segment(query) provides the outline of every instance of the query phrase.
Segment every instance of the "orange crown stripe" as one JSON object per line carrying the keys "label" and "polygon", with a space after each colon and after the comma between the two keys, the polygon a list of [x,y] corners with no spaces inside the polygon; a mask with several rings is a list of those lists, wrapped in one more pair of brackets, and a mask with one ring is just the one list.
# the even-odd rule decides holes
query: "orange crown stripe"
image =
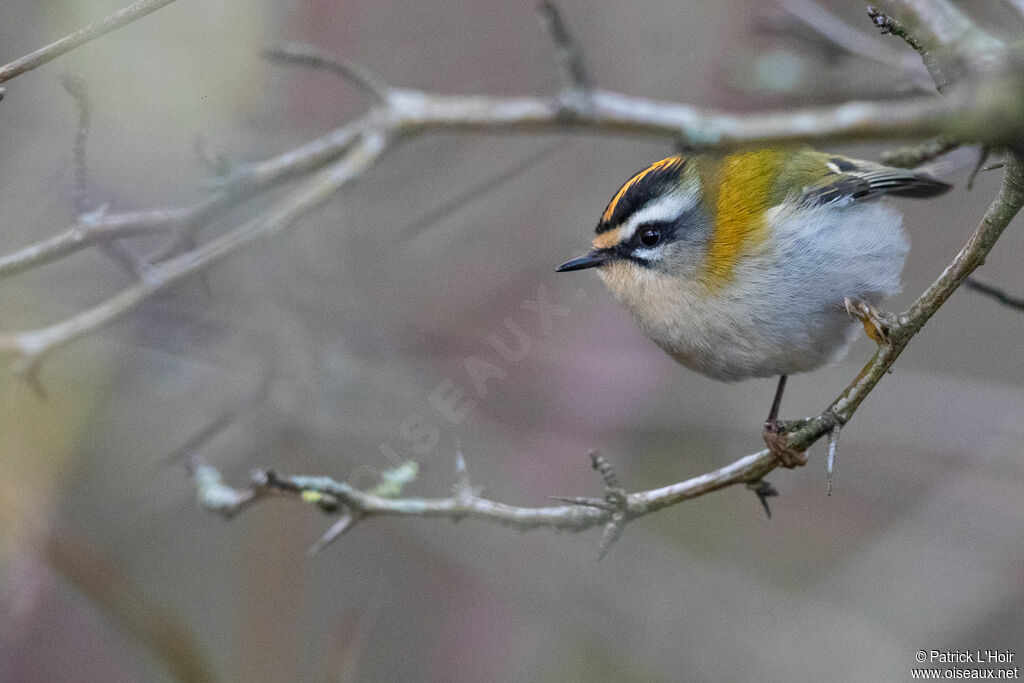
{"label": "orange crown stripe", "polygon": [[609,221],[614,213],[616,207],[626,193],[634,186],[649,174],[655,171],[667,169],[683,160],[679,155],[675,155],[656,162],[647,168],[641,171],[623,185],[611,200],[601,218],[601,222],[605,223]]}

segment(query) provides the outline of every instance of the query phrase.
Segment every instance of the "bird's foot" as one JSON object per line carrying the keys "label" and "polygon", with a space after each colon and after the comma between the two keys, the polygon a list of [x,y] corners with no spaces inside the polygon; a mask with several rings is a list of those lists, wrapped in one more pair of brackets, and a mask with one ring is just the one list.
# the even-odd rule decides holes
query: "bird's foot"
{"label": "bird's foot", "polygon": [[790,469],[805,465],[808,460],[805,452],[790,447],[787,442],[790,431],[790,425],[780,420],[767,420],[764,425],[762,437],[769,450],[782,466]]}
{"label": "bird's foot", "polygon": [[862,300],[850,297],[844,297],[844,306],[848,314],[861,322],[868,336],[880,346],[889,344],[889,324],[886,320],[886,316],[882,314],[870,304]]}

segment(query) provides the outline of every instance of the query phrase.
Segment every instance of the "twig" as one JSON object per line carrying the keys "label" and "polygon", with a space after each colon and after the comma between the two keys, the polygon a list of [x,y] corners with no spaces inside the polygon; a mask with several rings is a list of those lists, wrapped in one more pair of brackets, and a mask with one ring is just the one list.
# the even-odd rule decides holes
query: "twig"
{"label": "twig", "polygon": [[882,153],[881,158],[882,162],[888,165],[903,168],[915,168],[920,165],[933,160],[959,147],[961,143],[951,137],[938,137],[917,145],[905,147]]}
{"label": "twig", "polygon": [[431,209],[411,222],[401,233],[406,240],[411,240],[460,209],[537,166],[544,161],[565,150],[568,143],[563,141],[552,143],[531,154],[492,177],[486,179],[454,197]]}
{"label": "twig", "polygon": [[1014,296],[1009,294],[1004,290],[982,282],[974,278],[967,278],[963,284],[968,288],[988,296],[994,299],[1004,305],[1017,310],[1024,310],[1024,298]]}
{"label": "twig", "polygon": [[561,67],[564,91],[586,99],[594,88],[581,51],[573,39],[565,23],[557,6],[549,0],[543,0],[537,5],[540,16],[555,45]]}
{"label": "twig", "polygon": [[[107,212],[107,206],[101,207],[92,213],[88,213],[88,170],[86,148],[91,119],[92,108],[85,80],[79,76],[65,73],[61,78],[62,84],[67,92],[75,99],[79,112],[79,118],[73,147],[74,169],[74,183],[72,193],[72,203],[75,217],[80,225],[88,225],[101,218]],[[150,266],[140,257],[121,239],[113,239],[99,244],[103,252],[129,274],[138,279],[146,277]]]}
{"label": "twig", "polygon": [[[259,163],[236,167],[227,177],[216,179],[215,191],[206,198],[191,206],[114,214],[105,212],[95,212],[79,217],[78,223],[51,238],[0,257],[0,279],[18,274],[63,258],[85,248],[121,237],[132,237],[183,230],[188,238],[201,226],[225,214],[256,194],[278,186],[336,161],[351,145],[367,126],[367,120],[359,119],[297,149]],[[155,264],[181,252],[175,246],[164,252],[158,252],[146,260]]]}
{"label": "twig", "polygon": [[944,73],[944,68],[934,54],[915,39],[913,35],[896,19],[884,13],[872,6],[868,6],[867,13],[870,19],[883,35],[891,34],[900,38],[919,54],[937,90],[941,93],[946,93],[952,80]]}
{"label": "twig", "polygon": [[325,70],[340,76],[358,88],[374,102],[383,103],[387,98],[389,88],[372,73],[359,66],[336,58],[311,45],[300,43],[288,43],[268,49],[261,53],[264,58]]}
{"label": "twig", "polygon": [[61,78],[62,85],[75,101],[78,107],[79,116],[73,148],[74,168],[74,184],[72,194],[74,217],[87,213],[87,183],[88,173],[87,166],[86,145],[91,119],[91,106],[85,81],[82,77],[71,74],[63,74]]}
{"label": "twig", "polygon": [[94,604],[124,632],[149,650],[177,680],[200,683],[218,681],[213,664],[194,634],[175,612],[154,601],[139,587],[133,584],[123,572],[109,560],[85,544],[66,535],[56,535],[46,539],[43,554],[48,564],[54,571]]}
{"label": "twig", "polygon": [[[575,109],[545,98],[500,98],[444,96],[412,91],[395,91],[390,101],[391,123],[398,132],[409,134],[431,130],[507,130],[545,132],[576,128],[603,133],[677,139],[696,149],[729,150],[753,144],[776,144],[827,140],[832,143],[893,137],[929,137],[948,133],[960,138],[999,145],[1013,142],[1024,128],[1024,113],[1018,114],[1017,93],[995,86],[980,93],[957,89],[944,98],[918,97],[886,102],[855,101],[835,106],[749,114],[728,114],[687,105],[646,99],[600,90],[591,93],[592,107]],[[1003,126],[993,126],[982,117],[999,113]]]}
{"label": "twig", "polygon": [[[901,32],[910,34],[925,50],[950,50],[965,58],[973,68],[989,66],[994,55],[1002,52],[1005,46],[1001,41],[978,27],[968,16],[948,0],[888,0],[888,4],[894,7],[901,19],[899,23]],[[902,38],[907,38],[893,31]]]}
{"label": "twig", "polygon": [[139,0],[139,1],[90,24],[42,48],[0,67],[0,84],[19,75],[42,65],[82,45],[130,23],[171,3],[176,0]]}
{"label": "twig", "polygon": [[[271,159],[239,167],[215,183],[216,192],[193,206],[100,216],[84,226],[76,225],[53,237],[0,258],[0,278],[41,266],[103,241],[201,225],[237,206],[243,198],[316,170],[340,157],[364,129],[374,127],[397,138],[435,130],[509,130],[555,132],[577,127],[608,134],[629,134],[682,140],[690,148],[726,150],[757,142],[774,143],[823,140],[834,142],[897,137],[923,137],[949,132],[962,138],[1001,144],[1016,138],[1024,127],[1024,113],[1013,105],[1013,92],[1007,88],[993,88],[985,97],[975,100],[966,92],[943,98],[916,98],[887,103],[853,102],[837,106],[758,114],[726,114],[675,103],[661,102],[604,91],[593,93],[593,109],[570,111],[541,97],[505,98],[444,96],[409,90],[394,91],[386,106],[377,109],[319,139]],[[995,128],[986,122],[998,113],[1006,117],[1006,127]],[[147,259],[157,263],[167,254]]]}
{"label": "twig", "polygon": [[818,34],[847,53],[879,63],[890,69],[897,68],[905,74],[920,92],[932,92],[934,87],[932,81],[922,69],[919,61],[911,55],[906,55],[908,59],[884,42],[865,32],[858,30],[818,3],[813,0],[776,0],[776,4],[788,14],[803,24],[804,28]]}
{"label": "twig", "polygon": [[1005,0],[1006,4],[1007,4],[1013,9],[1024,19],[1024,0]]}
{"label": "twig", "polygon": [[275,233],[289,226],[302,215],[322,203],[341,187],[363,172],[383,151],[386,145],[383,136],[368,134],[340,161],[322,171],[261,215],[190,252],[181,255],[153,267],[146,278],[97,306],[50,326],[28,331],[0,335],[0,352],[14,353],[17,357],[16,371],[29,377],[34,377],[42,359],[55,349],[116,319],[156,294],[230,255],[256,239]]}
{"label": "twig", "polygon": [[977,160],[966,182],[966,189],[969,191],[973,189],[974,181],[989,157],[991,150],[988,146],[984,145],[979,150]]}
{"label": "twig", "polygon": [[983,31],[965,14],[947,0],[890,0],[889,4],[896,8],[899,19],[869,7],[869,15],[883,33],[891,33],[901,38],[920,54],[939,91],[945,93],[953,80],[960,80],[966,71],[988,69],[1005,56],[1003,42]]}
{"label": "twig", "polygon": [[[357,173],[374,161],[391,141],[434,130],[490,130],[553,131],[576,127],[607,133],[627,133],[683,139],[688,145],[727,150],[746,144],[825,139],[835,142],[884,136],[941,134],[946,130],[998,144],[1018,137],[1024,129],[1024,109],[1011,106],[1018,95],[1007,88],[990,88],[975,97],[960,89],[943,98],[913,98],[897,102],[854,102],[832,107],[763,114],[726,115],[675,104],[598,91],[591,94],[591,105],[574,109],[570,102],[535,97],[505,98],[448,96],[392,89],[386,102],[355,121],[314,142],[270,160],[240,168],[219,182],[223,189],[195,207],[97,220],[97,225],[87,225],[0,259],[0,276],[39,265],[91,244],[128,234],[167,229],[169,223],[187,228],[238,204],[236,199],[331,163],[359,139],[362,143],[322,178],[332,179],[338,168],[358,167]],[[159,258],[137,286],[127,289],[108,301],[63,322],[35,330],[0,335],[0,350],[21,355],[20,369],[32,369],[46,353],[117,318],[157,292],[215,262],[279,223],[289,223],[293,216],[272,212],[203,246],[161,262]],[[998,111],[1005,126],[993,127],[987,119]],[[309,185],[319,202],[326,197],[315,189],[320,180]],[[354,176],[346,169],[344,183]]]}

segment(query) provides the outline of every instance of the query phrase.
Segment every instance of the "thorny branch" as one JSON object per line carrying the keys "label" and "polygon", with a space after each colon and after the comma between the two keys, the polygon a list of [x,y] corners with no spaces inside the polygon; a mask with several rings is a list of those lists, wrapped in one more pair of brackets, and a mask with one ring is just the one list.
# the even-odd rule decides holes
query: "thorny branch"
{"label": "thorny branch", "polygon": [[176,0],[140,0],[131,5],[115,12],[84,27],[48,45],[0,67],[0,84],[42,65],[80,46],[128,24],[170,4]]}
{"label": "thorny branch", "polygon": [[[780,464],[766,448],[706,474],[661,488],[630,493],[607,486],[605,500],[573,499],[569,505],[535,508],[514,506],[482,498],[469,486],[464,471],[453,495],[446,498],[386,498],[361,491],[349,484],[326,477],[282,476],[264,470],[256,471],[248,488],[235,489],[225,485],[217,469],[201,464],[196,473],[199,503],[204,507],[229,517],[267,494],[294,495],[324,507],[324,496],[328,497],[329,507],[347,514],[346,531],[357,522],[376,516],[441,517],[456,520],[468,517],[505,524],[523,530],[544,527],[577,531],[603,525],[616,536],[624,524],[644,515],[735,484],[749,484],[757,491],[763,490],[765,476]],[[1009,154],[1003,188],[970,238],[941,276],[904,312],[889,320],[889,344],[880,346],[871,360],[847,388],[820,415],[800,423],[787,437],[786,446],[797,451],[806,451],[811,445],[848,423],[860,405],[920,329],[973,270],[980,265],[1004,229],[1024,204],[1024,163],[1017,154]],[[766,497],[776,494],[770,487],[760,498],[767,511]],[[612,541],[602,540],[602,556]],[[604,539],[614,538],[607,530]]]}
{"label": "thorny branch", "polygon": [[[367,114],[317,140],[263,162],[239,166],[219,178],[209,195],[194,206],[117,214],[99,212],[84,216],[59,235],[0,258],[0,279],[45,264],[87,247],[154,233],[174,236],[171,246],[148,261],[153,265],[121,293],[69,319],[39,329],[0,334],[0,351],[15,354],[18,368],[31,377],[47,353],[118,318],[162,290],[203,271],[261,237],[282,231],[368,169],[389,147],[418,134],[444,130],[502,130],[540,132],[580,129],[599,133],[667,138],[691,148],[726,150],[748,145],[816,141],[836,142],[901,138],[933,138],[933,143],[913,152],[922,158],[955,145],[978,143],[1007,153],[1002,190],[967,243],[945,271],[906,312],[887,318],[888,337],[868,364],[832,404],[814,418],[789,424],[784,443],[798,453],[845,425],[912,338],[983,259],[1024,202],[1024,166],[1017,146],[1024,135],[1024,76],[1013,64],[1017,55],[944,0],[892,0],[892,14],[872,13],[876,24],[905,38],[919,51],[944,96],[919,96],[887,102],[850,102],[833,106],[764,113],[730,114],[600,90],[591,85],[580,56],[553,4],[542,3],[542,12],[554,38],[565,76],[566,90],[556,97],[496,97],[443,95],[387,86],[365,71],[306,47],[291,45],[267,52],[268,57],[329,70],[351,81],[371,98]],[[219,472],[192,453],[199,504],[228,516],[268,495],[294,496],[342,517],[317,547],[374,516],[471,517],[527,529],[539,527],[579,530],[603,524],[602,554],[631,519],[740,482],[755,490],[767,511],[767,498],[776,492],[762,478],[780,463],[765,449],[706,474],[658,489],[629,493],[620,488],[606,460],[594,459],[606,482],[602,499],[572,498],[568,504],[538,508],[512,506],[483,498],[470,483],[462,455],[458,456],[453,496],[442,498],[402,498],[395,489],[367,491],[326,477],[283,476],[259,470],[247,488],[225,486]],[[302,177],[303,182],[264,213],[196,247],[189,246],[202,226],[224,215],[252,196]],[[114,27],[109,18],[0,69],[0,83]],[[117,14],[122,24],[173,0],[143,1]],[[810,8],[809,2],[789,2],[790,7]]]}

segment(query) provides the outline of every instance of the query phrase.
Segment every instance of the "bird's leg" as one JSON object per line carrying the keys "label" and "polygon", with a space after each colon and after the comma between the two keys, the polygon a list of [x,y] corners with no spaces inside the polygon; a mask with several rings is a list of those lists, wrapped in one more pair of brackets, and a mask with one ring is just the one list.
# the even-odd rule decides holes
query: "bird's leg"
{"label": "bird's leg", "polygon": [[806,454],[791,448],[786,444],[788,433],[783,424],[778,418],[782,398],[786,384],[787,376],[783,375],[780,377],[768,417],[764,423],[763,438],[770,451],[779,461],[782,466],[789,468],[805,465],[807,461]]}
{"label": "bird's leg", "polygon": [[781,400],[783,395],[787,379],[787,375],[781,375],[778,382],[774,398],[766,421],[766,425],[770,423],[778,424],[778,416],[781,404]]}
{"label": "bird's leg", "polygon": [[863,324],[865,331],[869,337],[881,346],[889,343],[889,326],[883,315],[870,304],[862,300],[844,296],[844,307],[849,315],[856,318]]}

